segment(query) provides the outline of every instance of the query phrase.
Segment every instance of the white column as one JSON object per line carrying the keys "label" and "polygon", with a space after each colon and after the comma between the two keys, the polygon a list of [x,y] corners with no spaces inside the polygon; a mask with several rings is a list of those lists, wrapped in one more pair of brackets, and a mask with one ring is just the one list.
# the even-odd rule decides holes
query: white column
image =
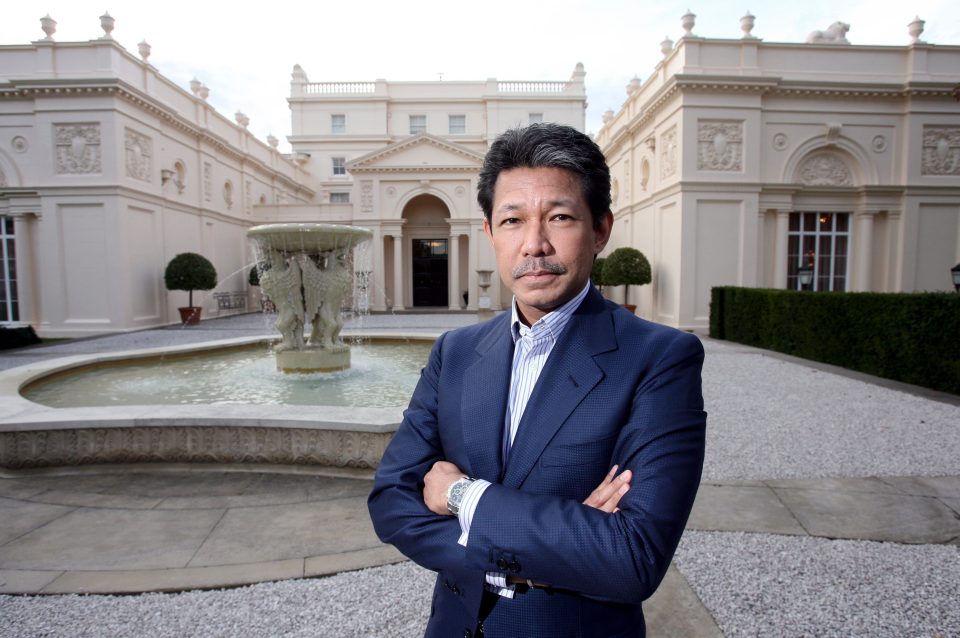
{"label": "white column", "polygon": [[857,213],[855,217],[857,223],[855,240],[856,262],[856,271],[852,291],[870,291],[872,262],[872,249],[874,216],[872,211]]}
{"label": "white column", "polygon": [[477,266],[478,262],[475,245],[475,233],[472,228],[467,236],[468,238],[468,256],[467,260],[468,276],[468,284],[467,288],[469,292],[468,299],[467,310],[473,311],[477,310],[480,291],[478,284]]}
{"label": "white column", "polygon": [[789,232],[789,211],[778,210],[776,224],[776,247],[774,253],[774,275],[773,288],[784,289],[787,287],[788,232]]}
{"label": "white column", "polygon": [[460,276],[459,241],[459,235],[452,232],[449,239],[448,264],[448,305],[450,310],[461,310],[461,305],[459,284]]}
{"label": "white column", "polygon": [[385,276],[384,239],[381,228],[377,225],[372,228],[374,233],[371,243],[371,275],[368,284],[368,292],[370,299],[370,309],[376,311],[386,311],[385,292],[386,280]]}
{"label": "white column", "polygon": [[403,252],[402,248],[403,244],[402,237],[402,233],[393,235],[394,247],[393,245],[394,267],[394,295],[392,310],[404,310],[403,299]]}

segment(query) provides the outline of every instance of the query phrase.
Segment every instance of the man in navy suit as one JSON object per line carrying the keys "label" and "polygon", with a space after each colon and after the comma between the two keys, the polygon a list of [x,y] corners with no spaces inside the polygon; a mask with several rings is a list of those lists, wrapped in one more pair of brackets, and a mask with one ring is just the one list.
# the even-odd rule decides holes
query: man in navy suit
{"label": "man in navy suit", "polygon": [[492,144],[480,175],[478,199],[485,215],[484,228],[496,255],[500,276],[513,293],[512,311],[480,324],[446,333],[436,342],[402,422],[378,468],[368,507],[378,536],[421,565],[437,572],[427,637],[637,637],[645,634],[641,603],[657,589],[678,544],[698,488],[703,461],[705,421],[701,389],[702,346],[695,336],[640,319],[602,297],[588,281],[594,258],[607,244],[612,228],[609,169],[593,140],[571,128],[550,123],[505,132]]}

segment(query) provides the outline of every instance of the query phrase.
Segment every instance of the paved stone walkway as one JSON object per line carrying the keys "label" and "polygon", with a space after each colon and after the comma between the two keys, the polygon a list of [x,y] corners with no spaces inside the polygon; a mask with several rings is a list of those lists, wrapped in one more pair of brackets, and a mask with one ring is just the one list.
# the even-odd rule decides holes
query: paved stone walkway
{"label": "paved stone walkway", "polygon": [[[0,472],[0,593],[122,593],[230,586],[272,580],[318,576],[403,560],[393,548],[378,543],[364,505],[371,478],[361,473],[324,473],[306,468],[255,468],[236,466],[137,465]],[[960,476],[931,478],[904,477],[708,482],[702,486],[687,528],[696,530],[737,531],[928,544],[960,542]],[[219,338],[271,332],[260,316],[250,315],[229,320],[209,321],[189,334],[163,329],[23,350],[2,357],[4,367],[52,356]],[[652,635],[720,635],[715,623],[678,571],[672,568],[661,588],[646,606]],[[476,320],[472,315],[375,316],[358,329],[452,327]]]}

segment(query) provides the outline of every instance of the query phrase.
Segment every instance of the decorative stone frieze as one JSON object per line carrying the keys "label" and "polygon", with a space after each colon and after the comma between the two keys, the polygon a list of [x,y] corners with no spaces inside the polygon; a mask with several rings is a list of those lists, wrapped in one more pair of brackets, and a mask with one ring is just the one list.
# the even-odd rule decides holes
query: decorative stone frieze
{"label": "decorative stone frieze", "polygon": [[743,122],[739,121],[701,120],[698,124],[698,170],[725,171],[742,171],[743,133]]}
{"label": "decorative stone frieze", "polygon": [[361,192],[360,195],[360,210],[364,213],[373,213],[373,183],[369,180],[362,180],[360,187]]}
{"label": "decorative stone frieze", "polygon": [[212,163],[208,162],[203,162],[203,197],[205,202],[210,202],[212,197]]}
{"label": "decorative stone frieze", "polygon": [[924,126],[923,133],[923,141],[921,175],[960,175],[960,127],[940,126]]}
{"label": "decorative stone frieze", "polygon": [[311,429],[225,426],[164,426],[22,431],[0,433],[0,468],[19,468],[114,463],[164,462],[169,463],[256,463],[309,465],[360,468],[376,468],[393,433]]}
{"label": "decorative stone frieze", "polygon": [[151,138],[130,129],[125,129],[125,158],[126,176],[146,182],[151,182],[152,166],[152,142]]}
{"label": "decorative stone frieze", "polygon": [[853,181],[851,171],[845,162],[834,154],[817,154],[804,159],[797,169],[797,174],[800,182],[809,186],[853,186]]}
{"label": "decorative stone frieze", "polygon": [[100,173],[102,169],[101,160],[101,136],[99,123],[85,123],[81,124],[54,124],[55,153],[57,174],[91,174]]}
{"label": "decorative stone frieze", "polygon": [[678,154],[677,131],[676,127],[672,127],[662,135],[658,146],[660,153],[660,172],[661,178],[666,178],[674,175],[677,171]]}

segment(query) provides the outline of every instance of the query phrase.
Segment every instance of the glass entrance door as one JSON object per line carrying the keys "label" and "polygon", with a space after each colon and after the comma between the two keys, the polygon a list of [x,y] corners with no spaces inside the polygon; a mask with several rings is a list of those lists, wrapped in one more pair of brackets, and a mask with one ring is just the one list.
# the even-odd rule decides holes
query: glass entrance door
{"label": "glass entrance door", "polygon": [[414,239],[412,249],[413,295],[413,307],[448,307],[448,239]]}

